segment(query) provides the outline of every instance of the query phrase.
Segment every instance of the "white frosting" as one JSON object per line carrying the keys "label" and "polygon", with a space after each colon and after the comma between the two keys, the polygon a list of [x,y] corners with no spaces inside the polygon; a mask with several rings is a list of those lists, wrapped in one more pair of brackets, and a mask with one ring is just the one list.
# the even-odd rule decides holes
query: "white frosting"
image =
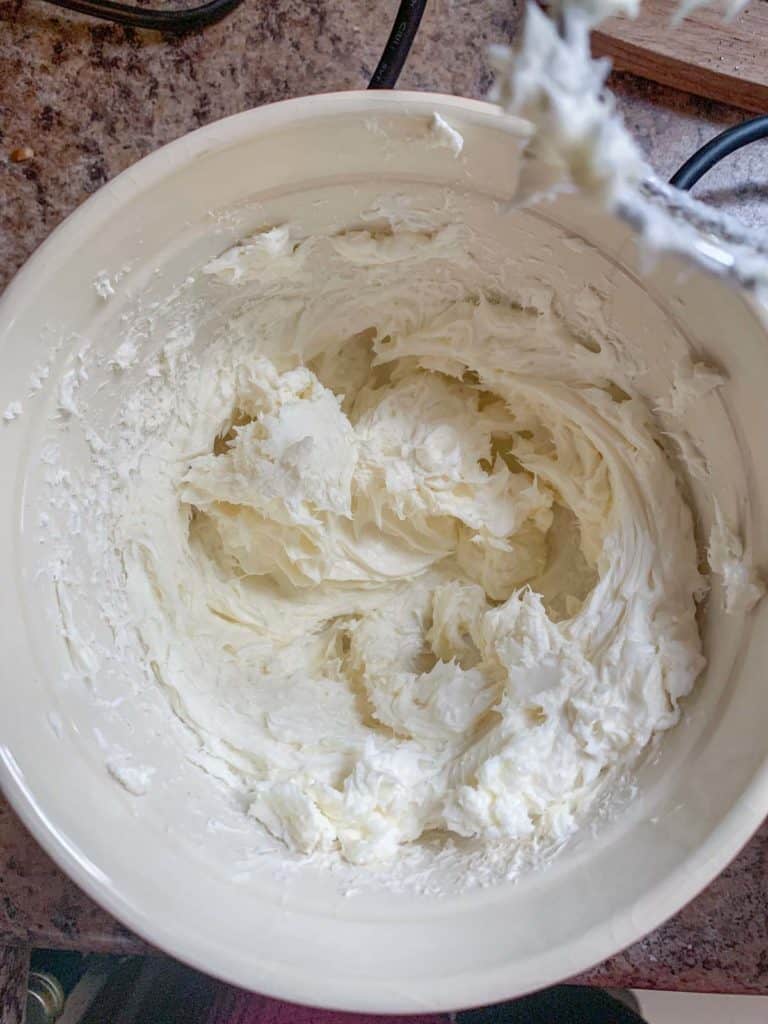
{"label": "white frosting", "polygon": [[21,401],[13,401],[8,404],[3,413],[3,420],[6,422],[11,422],[21,416],[23,411],[23,407]]}
{"label": "white frosting", "polygon": [[657,409],[679,419],[683,418],[691,406],[726,382],[726,377],[719,369],[702,362],[683,362],[677,366],[670,394],[666,400],[658,402]]}
{"label": "white frosting", "polygon": [[142,796],[146,794],[150,787],[155,770],[150,766],[136,763],[127,753],[110,757],[106,763],[107,769],[112,777],[130,794],[136,796]]}
{"label": "white frosting", "polygon": [[96,276],[94,280],[94,287],[99,297],[105,301],[115,294],[115,289],[109,275],[106,271],[102,270]]}
{"label": "white frosting", "polygon": [[[529,119],[536,129],[526,157],[537,164],[533,184],[528,186],[523,176],[520,201],[572,185],[596,197],[609,208],[617,208],[650,171],[638,147],[616,111],[614,96],[604,88],[611,62],[591,59],[590,28],[621,4],[596,2],[583,4],[566,3],[559,26],[535,4],[528,3],[519,40],[514,49],[502,46],[493,47],[490,54],[498,76],[491,96],[511,112]],[[542,178],[543,166],[551,167],[550,182]]]}
{"label": "white frosting", "polygon": [[461,154],[464,144],[464,139],[460,132],[453,127],[438,113],[434,113],[430,125],[430,129],[436,145],[443,146],[449,150],[455,158]]}
{"label": "white frosting", "polygon": [[727,613],[735,614],[750,612],[766,592],[766,587],[745,555],[743,542],[734,530],[725,523],[719,506],[715,503],[715,521],[710,533],[708,552],[708,560],[711,570],[721,578],[723,589],[723,605]]}
{"label": "white frosting", "polygon": [[546,288],[518,303],[485,288],[477,241],[459,227],[310,236],[284,225],[258,235],[211,262],[205,271],[224,299],[231,292],[247,311],[192,358],[187,337],[169,340],[159,366],[126,401],[120,419],[144,440],[122,473],[114,540],[122,551],[130,601],[150,661],[175,713],[199,737],[202,764],[239,793],[250,816],[296,852],[327,850],[357,864],[385,860],[426,834],[465,837],[527,851],[556,847],[584,822],[598,799],[635,766],[655,735],[672,727],[702,665],[695,600],[703,592],[690,513],[657,440],[649,407],[613,383],[619,356],[590,337],[589,320],[568,319]]}

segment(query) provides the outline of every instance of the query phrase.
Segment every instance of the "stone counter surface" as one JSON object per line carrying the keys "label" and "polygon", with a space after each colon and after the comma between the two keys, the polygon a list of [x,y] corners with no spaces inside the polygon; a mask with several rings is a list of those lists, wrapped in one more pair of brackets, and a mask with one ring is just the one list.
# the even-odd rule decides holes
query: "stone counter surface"
{"label": "stone counter surface", "polygon": [[[0,0],[0,289],[55,226],[103,183],[157,147],[212,120],[267,102],[310,93],[363,87],[377,60],[396,7],[396,0],[248,0],[221,24],[179,39],[125,29],[59,11],[40,0]],[[768,824],[764,826],[738,859],[696,900],[654,934],[586,974],[582,980],[608,985],[768,994]],[[125,953],[145,951],[148,947],[91,902],[46,857],[0,798],[0,944],[50,946]],[[518,7],[509,0],[431,0],[400,86],[482,97],[491,81],[484,50],[489,41],[510,41],[519,21]],[[660,174],[667,175],[710,136],[747,116],[740,111],[617,74],[612,83],[626,118]],[[697,194],[751,222],[768,224],[768,147],[759,145],[734,156],[700,184]]]}

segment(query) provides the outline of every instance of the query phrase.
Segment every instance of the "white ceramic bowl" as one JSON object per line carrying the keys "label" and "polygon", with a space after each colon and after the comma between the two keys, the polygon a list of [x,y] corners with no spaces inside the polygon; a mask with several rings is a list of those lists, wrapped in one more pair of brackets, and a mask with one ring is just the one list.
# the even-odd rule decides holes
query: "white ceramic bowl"
{"label": "white ceramic bowl", "polygon": [[[449,187],[462,201],[493,212],[500,245],[530,244],[586,282],[598,272],[609,283],[614,322],[625,334],[642,333],[647,350],[662,359],[671,333],[725,367],[731,380],[701,427],[728,514],[742,522],[758,562],[768,560],[765,520],[768,500],[768,344],[760,310],[751,300],[717,280],[667,258],[641,279],[628,229],[573,197],[534,213],[506,213],[502,201],[512,193],[522,128],[487,105],[450,97],[402,93],[347,93],[290,101],[248,112],[212,125],[161,149],[102,189],[54,232],[12,283],[0,303],[0,410],[21,397],[23,416],[0,426],[0,621],[2,628],[0,774],[4,791],[34,836],[83,889],[141,936],[193,965],[244,987],[297,1002],[360,1011],[421,1012],[493,1002],[579,973],[657,926],[703,888],[742,846],[768,811],[768,685],[768,602],[747,621],[725,618],[713,599],[703,621],[709,668],[687,705],[685,721],[666,738],[662,759],[642,770],[638,795],[614,822],[566,850],[549,868],[514,883],[437,898],[369,892],[344,898],[329,881],[300,872],[277,883],[273,875],[237,873],[236,840],[200,826],[215,797],[198,768],[180,764],[177,788],[139,799],[121,790],[107,773],[98,740],[104,714],[72,682],[66,647],[53,623],[51,581],[38,574],[37,516],[45,497],[39,453],[60,380],[83,337],[107,353],[115,349],[122,330],[120,318],[146,296],[162,297],[193,268],[255,228],[287,214],[307,218],[319,188],[361,197],[378,189],[419,194]],[[160,725],[135,719],[122,741],[159,758],[174,756]],[[429,121],[436,110],[463,133],[466,146],[459,160],[428,142]],[[116,294],[105,304],[91,285],[101,270],[118,280]],[[27,396],[33,367],[50,360],[51,374],[32,398]]]}

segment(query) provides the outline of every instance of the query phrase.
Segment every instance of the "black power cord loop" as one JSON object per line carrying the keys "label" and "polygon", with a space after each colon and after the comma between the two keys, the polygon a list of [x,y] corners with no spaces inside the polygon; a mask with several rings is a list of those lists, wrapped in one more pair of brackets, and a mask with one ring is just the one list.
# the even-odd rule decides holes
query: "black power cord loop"
{"label": "black power cord loop", "polygon": [[768,137],[768,115],[760,115],[724,131],[712,139],[693,154],[675,173],[670,180],[670,184],[682,190],[688,190],[699,181],[699,179],[723,159],[732,153],[751,143]]}
{"label": "black power cord loop", "polygon": [[54,5],[105,20],[131,27],[176,33],[181,33],[219,21],[241,4],[243,0],[211,0],[197,7],[179,10],[161,10],[140,7],[111,0],[46,0]]}
{"label": "black power cord loop", "polygon": [[[211,0],[199,6],[180,10],[161,10],[140,7],[112,0],[47,0],[50,4],[130,27],[176,33],[181,33],[217,22],[240,5],[243,0]],[[394,87],[405,63],[417,32],[428,0],[401,0],[391,32],[368,87],[372,89],[390,89]]]}

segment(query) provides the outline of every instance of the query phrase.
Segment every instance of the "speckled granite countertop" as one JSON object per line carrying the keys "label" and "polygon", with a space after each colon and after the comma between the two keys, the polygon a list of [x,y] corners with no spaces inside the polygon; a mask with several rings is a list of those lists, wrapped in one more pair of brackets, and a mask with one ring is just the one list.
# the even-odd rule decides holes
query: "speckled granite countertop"
{"label": "speckled granite countertop", "polygon": [[[221,24],[179,40],[124,29],[57,12],[39,0],[0,0],[0,288],[57,223],[98,187],[151,150],[203,124],[246,108],[295,95],[362,87],[375,64],[395,8],[394,0],[250,0]],[[768,824],[742,854],[705,893],[654,934],[590,972],[582,979],[610,985],[768,994]],[[123,952],[144,951],[145,945],[100,910],[51,864],[0,799],[0,942]],[[482,97],[491,79],[483,52],[487,42],[511,39],[519,16],[511,0],[432,0],[400,85]],[[708,136],[745,116],[741,112],[623,76],[615,76],[614,86],[629,122],[659,172],[667,175]],[[768,146],[755,146],[732,159],[703,182],[698,194],[750,221],[768,223]],[[34,154],[18,163],[11,159],[12,151],[29,148]]]}

